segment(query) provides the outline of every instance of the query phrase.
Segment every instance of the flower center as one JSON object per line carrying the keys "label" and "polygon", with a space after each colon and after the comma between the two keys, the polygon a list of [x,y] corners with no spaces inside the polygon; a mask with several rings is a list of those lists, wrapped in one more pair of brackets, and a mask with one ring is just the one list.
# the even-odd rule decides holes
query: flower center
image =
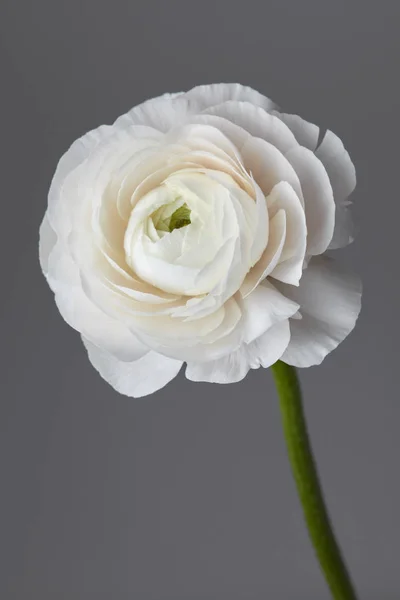
{"label": "flower center", "polygon": [[[171,174],[162,183],[145,194],[133,207],[125,233],[124,244],[126,262],[138,277],[155,287],[172,294],[190,296],[200,296],[208,293],[224,282],[233,257],[240,231],[237,214],[241,217],[244,211],[238,207],[238,201],[232,196],[231,187],[237,192],[234,181],[228,175],[200,172],[196,170],[182,169]],[[254,201],[248,199],[252,207]]]}
{"label": "flower center", "polygon": [[[165,205],[160,208],[153,213],[150,218],[152,219],[155,228],[157,232],[171,233],[173,230],[181,228],[191,224],[191,210],[185,202],[179,206],[181,198],[177,197],[173,204]],[[174,209],[174,208],[178,203],[178,208]]]}
{"label": "flower center", "polygon": [[171,233],[174,229],[178,229],[190,224],[191,222],[190,216],[191,212],[189,208],[186,203],[185,203],[172,214],[169,223],[169,230]]}

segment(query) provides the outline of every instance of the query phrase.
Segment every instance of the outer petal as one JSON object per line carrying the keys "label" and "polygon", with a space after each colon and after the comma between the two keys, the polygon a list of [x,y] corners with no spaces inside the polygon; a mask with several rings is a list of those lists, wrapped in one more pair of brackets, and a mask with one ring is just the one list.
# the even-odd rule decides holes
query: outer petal
{"label": "outer petal", "polygon": [[141,343],[128,329],[125,325],[105,314],[93,304],[90,301],[84,293],[82,289],[75,287],[67,288],[55,294],[55,301],[60,312],[65,321],[72,327],[114,355],[122,360],[132,360],[144,355],[148,350],[147,346]]}
{"label": "outer petal", "polygon": [[329,178],[325,169],[320,160],[309,150],[302,146],[298,146],[290,151],[285,155],[294,168],[299,177],[303,192],[308,236],[307,247],[307,254],[312,255],[322,254],[327,248],[332,238],[334,229],[335,215],[335,206],[333,193]]}
{"label": "outer petal", "polygon": [[287,363],[299,367],[307,367],[321,363],[325,356],[339,345],[354,328],[361,306],[361,284],[359,279],[343,271],[339,265],[331,259],[324,257],[318,257],[312,259],[304,272],[298,288],[281,284],[276,284],[282,292],[300,304],[301,319],[290,320],[291,336],[290,344],[281,359]]}
{"label": "outer petal", "polygon": [[280,293],[267,279],[254,289],[243,301],[244,325],[244,343],[249,344],[258,338],[278,322],[285,320],[294,315],[299,310],[299,305]]}
{"label": "outer petal", "polygon": [[148,127],[138,127],[127,132],[121,132],[110,126],[102,126],[97,129],[89,132],[73,143],[61,158],[58,164],[49,189],[47,215],[52,227],[58,236],[66,238],[73,224],[74,215],[78,214],[78,221],[80,225],[82,210],[100,194],[102,194],[109,183],[113,172],[119,162],[123,162],[136,151],[136,141],[142,147],[144,138],[146,146],[158,145],[161,137],[160,133]]}
{"label": "outer petal", "polygon": [[269,237],[267,247],[260,259],[249,271],[240,289],[242,296],[245,297],[253,291],[259,283],[269,275],[274,269],[279,261],[286,238],[286,213],[282,208],[274,216],[271,220],[269,226]]}
{"label": "outer petal", "polygon": [[297,146],[298,143],[295,137],[288,127],[277,117],[265,111],[264,109],[249,102],[228,101],[221,104],[209,108],[204,111],[206,114],[219,116],[230,121],[246,131],[253,136],[263,139],[275,146],[279,150],[284,153]]}
{"label": "outer petal", "polygon": [[50,230],[46,216],[42,224],[40,234],[40,259],[42,268],[48,282],[55,295],[56,304],[64,320],[72,327],[97,344],[123,360],[133,360],[146,353],[149,349],[137,339],[124,324],[107,315],[94,304],[83,291],[79,269],[68,254],[64,250],[63,244],[59,241],[49,250],[52,242]]}
{"label": "outer petal", "polygon": [[[199,124],[211,126],[218,129],[235,145],[237,149],[241,148],[247,140],[251,137],[250,133],[240,126],[226,117],[218,116],[214,114],[206,113],[192,115],[188,118],[188,122],[192,124]],[[259,135],[259,133],[255,135]]]}
{"label": "outer petal", "polygon": [[339,204],[351,194],[356,185],[356,179],[355,168],[348,153],[345,149],[342,142],[339,137],[328,129],[321,143],[315,153],[325,167],[330,179],[335,199]]}
{"label": "outer petal", "polygon": [[260,366],[267,368],[274,364],[278,360],[280,359],[290,340],[290,329],[289,320],[284,320],[274,325],[248,346],[247,350],[249,359],[250,367],[254,369]]}
{"label": "outer petal", "polygon": [[264,110],[269,111],[275,108],[275,104],[269,99],[250,87],[241,85],[236,83],[219,83],[221,84],[202,85],[194,88],[185,94],[186,99],[188,99],[192,109],[195,107],[199,112],[211,106],[214,106],[230,100],[249,102],[264,109]]}
{"label": "outer petal", "polygon": [[194,363],[188,362],[186,369],[186,377],[193,381],[206,381],[212,383],[232,383],[237,382],[243,379],[251,368],[254,369],[261,367],[267,368],[279,360],[289,343],[290,335],[289,322],[286,320],[276,324],[269,329],[262,335],[249,344],[244,344],[236,351],[218,360],[202,363]]}
{"label": "outer petal", "polygon": [[185,93],[168,93],[146,101],[134,107],[127,113],[116,120],[113,126],[124,130],[132,125],[148,125],[160,131],[165,132],[178,125],[184,123],[191,116],[220,103],[232,100],[249,102],[266,110],[272,110],[275,106],[273,102],[258,92],[249,87],[238,84],[222,84],[218,84],[198,86]]}
{"label": "outer petal", "polygon": [[178,360],[190,360],[203,362],[217,359],[238,348],[242,340],[243,328],[241,327],[242,311],[235,298],[231,298],[218,310],[206,317],[192,321],[186,320],[177,324],[172,321],[162,323],[162,319],[153,319],[153,331],[144,331],[138,333],[144,341],[156,351]]}
{"label": "outer petal", "polygon": [[49,256],[55,245],[57,241],[57,237],[49,222],[48,217],[46,213],[41,224],[39,232],[39,259],[42,270],[45,276],[47,276],[48,270]]}
{"label": "outer petal", "polygon": [[79,165],[83,163],[93,149],[102,141],[112,135],[113,129],[111,126],[103,125],[95,129],[90,131],[85,134],[74,142],[72,144],[60,159],[59,161],[49,189],[48,200],[50,219],[53,227],[58,233],[62,233],[66,223],[69,224],[69,217],[66,217],[69,207],[64,205],[59,201],[60,191],[65,180]]}
{"label": "outer petal", "polygon": [[286,283],[293,285],[298,285],[301,277],[306,248],[307,238],[307,230],[304,210],[299,198],[289,183],[282,181],[274,187],[271,193],[267,199],[270,215],[283,209],[286,214],[286,238],[278,264],[270,274],[274,278]]}
{"label": "outer petal", "polygon": [[166,132],[173,127],[184,122],[188,113],[189,106],[184,94],[180,93],[176,93],[170,94],[168,93],[161,96],[150,99],[134,107],[127,113],[118,118],[115,122],[113,126],[119,129],[126,129],[133,125],[145,125],[153,127],[159,131]]}
{"label": "outer petal", "polygon": [[182,365],[182,361],[169,358],[155,352],[151,351],[140,358],[132,362],[127,362],[121,361],[104,351],[94,345],[82,336],[83,342],[88,352],[89,359],[94,367],[105,380],[115,389],[122,394],[136,398],[148,395],[162,388],[174,378],[178,373]]}
{"label": "outer petal", "polygon": [[313,151],[316,149],[319,137],[319,128],[318,126],[307,121],[297,115],[277,112],[273,110],[273,114],[282,120],[290,129],[296,138],[299,144]]}
{"label": "outer petal", "polygon": [[351,208],[351,202],[344,202],[344,203],[336,205],[335,224],[333,236],[328,248],[330,250],[341,248],[346,246],[354,241],[354,226],[350,208]]}
{"label": "outer petal", "polygon": [[329,176],[333,191],[336,205],[336,210],[335,227],[332,239],[329,246],[330,249],[344,247],[353,241],[353,225],[349,208],[349,203],[345,201],[353,191],[356,185],[356,177],[355,168],[348,153],[345,149],[340,139],[332,132],[328,130],[325,135],[322,142],[316,151],[316,155],[322,162]]}
{"label": "outer petal", "polygon": [[262,139],[255,137],[251,137],[245,143],[241,149],[241,153],[246,168],[252,175],[266,197],[270,193],[273,187],[282,181],[288,182],[303,202],[303,197],[302,190],[299,178],[293,167],[287,159],[276,147]]}

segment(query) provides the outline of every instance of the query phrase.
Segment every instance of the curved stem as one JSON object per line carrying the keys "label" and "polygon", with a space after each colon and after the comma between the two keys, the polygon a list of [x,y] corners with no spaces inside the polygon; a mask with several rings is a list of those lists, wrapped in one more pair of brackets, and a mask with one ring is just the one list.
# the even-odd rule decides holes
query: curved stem
{"label": "curved stem", "polygon": [[307,427],[303,411],[300,386],[295,369],[279,360],[272,368],[278,393],[288,454],[308,529],[316,554],[334,600],[357,600],[350,578],[334,535],[325,504],[308,436]]}

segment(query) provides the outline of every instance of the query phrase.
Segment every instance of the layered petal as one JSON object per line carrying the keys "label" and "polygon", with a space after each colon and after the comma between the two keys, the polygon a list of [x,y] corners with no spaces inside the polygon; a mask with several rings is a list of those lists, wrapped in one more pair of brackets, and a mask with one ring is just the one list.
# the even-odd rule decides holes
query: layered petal
{"label": "layered petal", "polygon": [[[254,231],[256,224],[256,207],[254,203],[228,175],[209,171],[200,172],[185,170],[176,173],[166,179],[162,185],[148,194],[134,207],[125,236],[126,260],[141,278],[165,291],[187,295],[214,294],[214,290],[220,288],[227,275],[231,278],[235,270],[232,264],[235,258],[235,249],[236,241],[240,242],[241,253],[240,270],[248,270],[250,249],[253,243]],[[185,205],[190,213],[190,223],[184,227],[168,232],[155,242],[147,234],[147,222],[156,211],[163,210],[165,214],[166,207],[172,205],[172,211],[176,210],[177,202]],[[232,295],[241,284],[242,277],[239,271],[239,282],[232,281],[233,289],[228,295]]]}
{"label": "layered petal", "polygon": [[353,241],[353,225],[349,207],[349,202],[347,199],[354,189],[356,185],[356,177],[355,168],[348,153],[345,149],[341,140],[332,131],[328,130],[323,139],[315,154],[322,162],[329,176],[333,192],[336,205],[335,227],[332,239],[329,246],[330,249],[334,249],[344,247]]}
{"label": "layered petal", "polygon": [[253,291],[259,283],[272,273],[278,263],[282,253],[286,238],[286,214],[285,210],[281,209],[274,215],[269,224],[269,234],[268,245],[258,261],[249,271],[240,289],[242,296],[245,297]]}
{"label": "layered petal", "polygon": [[217,128],[235,145],[238,150],[240,150],[244,144],[251,136],[247,130],[241,126],[225,117],[219,116],[213,112],[190,115],[188,118],[188,123],[192,124],[213,126],[212,127]]}
{"label": "layered petal", "polygon": [[279,150],[284,153],[299,145],[295,137],[287,125],[276,116],[269,113],[259,106],[254,105],[249,102],[237,101],[228,101],[221,104],[206,109],[205,112],[210,115],[221,117],[229,121],[238,126],[253,136],[261,138],[272,144]]}
{"label": "layered petal", "polygon": [[188,120],[191,116],[199,113],[211,107],[231,100],[248,102],[267,110],[272,110],[275,106],[271,100],[249,87],[238,84],[217,84],[197,86],[185,93],[168,93],[146,101],[134,107],[127,113],[118,118],[113,126],[124,130],[133,125],[148,125],[164,133]]}
{"label": "layered petal", "polygon": [[307,241],[307,255],[314,255],[322,254],[328,247],[333,235],[335,220],[335,203],[331,184],[327,173],[320,160],[316,157],[314,153],[302,146],[299,146],[286,153],[286,157],[289,161],[298,175],[301,185],[303,193],[308,236]]}
{"label": "layered petal", "polygon": [[260,107],[267,111],[273,110],[275,106],[274,102],[250,87],[241,85],[237,83],[219,83],[221,84],[202,85],[194,88],[185,94],[186,99],[189,101],[192,111],[200,112],[210,107],[221,104],[228,101],[244,101]]}
{"label": "layered petal", "polygon": [[105,351],[96,346],[82,336],[82,340],[88,352],[89,359],[93,366],[106,381],[115,389],[120,393],[128,396],[137,398],[145,396],[157,391],[163,387],[173,379],[178,373],[182,365],[182,361],[169,358],[155,352],[150,351],[136,360],[129,362],[119,360]]}
{"label": "layered petal", "polygon": [[327,257],[314,257],[310,262],[304,273],[298,288],[281,284],[276,284],[281,292],[289,297],[300,305],[301,319],[291,319],[290,325],[291,333],[290,343],[282,358],[284,362],[297,367],[307,367],[321,363],[325,356],[334,349],[344,340],[354,327],[361,308],[361,284],[358,278],[345,271],[338,263]]}
{"label": "layered petal", "polygon": [[243,333],[242,320],[243,316],[240,304],[237,299],[231,298],[218,309],[207,316],[194,320],[177,321],[173,319],[153,318],[149,323],[137,323],[140,338],[153,349],[162,353],[167,356],[181,360],[190,360],[203,361],[220,358],[237,348],[241,344]]}
{"label": "layered petal", "polygon": [[42,225],[40,235],[40,259],[42,268],[48,282],[55,295],[56,304],[64,320],[72,327],[84,335],[94,343],[104,348],[113,355],[124,360],[133,360],[143,355],[148,349],[128,328],[124,323],[108,315],[92,302],[83,289],[79,268],[72,259],[62,242],[58,241],[52,246],[54,240],[52,231],[45,217]]}
{"label": "layered petal", "polygon": [[303,271],[303,264],[306,251],[307,239],[307,229],[305,213],[303,207],[297,194],[289,183],[282,181],[274,187],[267,199],[268,207],[270,215],[273,216],[282,210],[285,212],[286,220],[286,232],[285,241],[277,264],[270,273],[270,276],[283,282],[294,285],[298,285]]}
{"label": "layered petal", "polygon": [[264,281],[247,296],[243,300],[243,327],[244,331],[243,340],[246,344],[249,344],[258,338],[274,325],[279,322],[287,319],[295,314],[299,310],[299,305],[282,294],[268,281]]}
{"label": "layered petal", "polygon": [[185,373],[188,379],[194,381],[200,381],[225,384],[238,382],[245,377],[250,369],[256,369],[261,366],[267,368],[280,359],[286,348],[289,342],[290,336],[289,322],[286,320],[278,323],[269,328],[268,330],[249,344],[244,343],[235,351],[228,355],[223,357],[218,360],[198,363],[188,361]]}
{"label": "layered petal", "polygon": [[276,111],[271,112],[284,122],[292,132],[300,145],[305,147],[314,152],[318,144],[319,134],[319,127],[305,120],[299,116],[294,114],[281,113]]}
{"label": "layered petal", "polygon": [[356,179],[355,168],[348,153],[339,137],[329,130],[325,134],[321,143],[318,147],[315,153],[324,166],[328,174],[336,202],[340,204],[352,193],[356,185]]}
{"label": "layered petal", "polygon": [[134,107],[115,121],[113,127],[124,130],[134,125],[147,125],[154,128],[159,131],[165,132],[179,123],[184,122],[188,111],[188,103],[183,93],[168,93],[146,101]]}
{"label": "layered petal", "polygon": [[50,254],[54,247],[57,241],[57,236],[50,224],[48,217],[46,213],[42,221],[39,232],[39,260],[41,268],[46,277],[48,273],[49,264],[48,266]]}
{"label": "layered petal", "polygon": [[241,153],[246,169],[251,173],[255,180],[262,190],[265,196],[269,195],[274,186],[283,181],[288,182],[294,190],[303,203],[303,196],[301,184],[298,176],[294,168],[285,156],[273,145],[260,138],[250,137],[244,144],[241,149]]}

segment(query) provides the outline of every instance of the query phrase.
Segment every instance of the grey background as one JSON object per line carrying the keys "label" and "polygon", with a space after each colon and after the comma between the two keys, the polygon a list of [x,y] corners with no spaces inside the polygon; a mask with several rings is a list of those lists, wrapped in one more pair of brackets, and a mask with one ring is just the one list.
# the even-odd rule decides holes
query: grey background
{"label": "grey background", "polygon": [[320,367],[301,371],[310,430],[333,520],[362,600],[400,599],[399,364],[399,49],[400,7],[398,1],[305,0],[192,2],[128,0],[3,0],[0,10],[1,48],[1,285],[1,345],[0,486],[0,598],[10,600],[328,600],[329,596],[310,547],[286,459],[277,401],[269,371],[253,371],[243,383],[226,387],[187,382],[182,374],[166,388],[149,398],[134,400],[119,396],[99,378],[87,360],[78,335],[62,321],[39,269],[37,255],[38,227],[45,209],[48,186],[59,157],[77,136],[102,123],[108,123],[143,99],[168,91],[180,91],[202,82],[239,81],[272,96],[287,112],[296,112],[341,135],[359,170],[355,210],[360,230],[356,244],[342,254],[362,273],[365,289],[363,309],[357,329]]}

